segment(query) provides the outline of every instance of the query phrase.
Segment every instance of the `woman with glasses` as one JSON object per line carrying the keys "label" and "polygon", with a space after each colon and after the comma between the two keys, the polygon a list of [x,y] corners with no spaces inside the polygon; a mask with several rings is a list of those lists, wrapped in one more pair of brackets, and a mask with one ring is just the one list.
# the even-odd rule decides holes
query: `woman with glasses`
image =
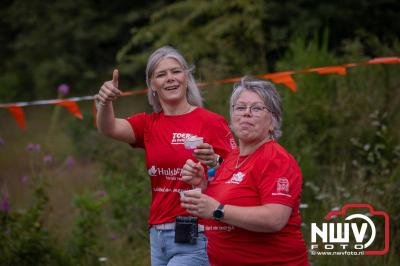
{"label": "woman with glasses", "polygon": [[183,179],[190,184],[199,184],[205,192],[193,191],[185,192],[181,201],[182,206],[191,214],[204,218],[209,219],[205,229],[208,237],[208,254],[211,265],[309,265],[307,257],[307,249],[301,233],[301,220],[299,209],[302,180],[301,172],[294,158],[282,147],[276,141],[281,134],[282,109],[280,97],[272,83],[266,81],[243,78],[240,83],[236,84],[230,100],[231,107],[230,111],[232,128],[239,141],[239,149],[232,152],[224,161],[211,182],[207,182],[203,168],[188,159],[182,171]]}
{"label": "woman with glasses", "polygon": [[[226,122],[223,117],[202,108],[202,99],[190,68],[182,55],[172,47],[161,47],[149,57],[146,72],[146,80],[148,88],[148,99],[153,108],[154,112],[149,114],[143,113],[136,114],[126,119],[115,118],[112,102],[122,93],[118,88],[118,70],[114,71],[112,80],[105,82],[96,96],[98,112],[97,117],[97,124],[100,131],[107,136],[127,143],[134,147],[143,148],[146,152],[146,166],[151,180],[152,198],[149,219],[151,255],[151,262],[153,266],[209,265],[206,250],[207,240],[204,234],[203,226],[198,225],[196,232],[190,232],[195,236],[181,240],[176,234],[176,216],[188,216],[186,210],[180,206],[180,192],[192,189],[192,186],[182,181],[181,176],[182,167],[188,158],[193,158],[192,154],[204,165],[214,167],[221,162],[219,155],[225,157],[235,146],[235,142]],[[184,144],[186,140],[192,138],[202,139],[204,143],[196,146],[194,151],[186,150]],[[182,217],[183,221],[189,220],[195,223],[191,217]],[[186,231],[183,237],[188,235]]]}

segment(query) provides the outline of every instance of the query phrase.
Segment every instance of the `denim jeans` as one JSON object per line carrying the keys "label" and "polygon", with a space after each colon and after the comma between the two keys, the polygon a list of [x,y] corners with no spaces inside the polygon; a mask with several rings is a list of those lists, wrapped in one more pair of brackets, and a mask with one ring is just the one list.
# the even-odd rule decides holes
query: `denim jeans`
{"label": "denim jeans", "polygon": [[175,236],[175,230],[158,230],[153,227],[150,230],[151,259],[151,266],[210,266],[207,254],[207,239],[203,232],[199,233],[196,244],[188,244],[176,243],[174,242]]}

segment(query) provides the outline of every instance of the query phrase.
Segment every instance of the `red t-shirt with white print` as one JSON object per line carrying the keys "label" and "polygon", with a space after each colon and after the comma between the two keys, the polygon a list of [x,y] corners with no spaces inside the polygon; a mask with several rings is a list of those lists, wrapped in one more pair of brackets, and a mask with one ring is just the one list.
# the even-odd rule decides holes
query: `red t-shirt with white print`
{"label": "red t-shirt with white print", "polygon": [[192,150],[186,150],[184,146],[185,139],[194,135],[204,138],[204,142],[212,145],[215,152],[224,158],[231,152],[232,148],[236,148],[236,144],[231,132],[224,117],[199,107],[190,112],[182,115],[167,116],[163,112],[150,114],[142,113],[132,116],[127,119],[131,125],[135,134],[136,142],[132,147],[140,147],[145,149],[146,153],[146,167],[151,180],[152,200],[149,218],[149,225],[166,223],[175,221],[175,216],[185,215],[189,215],[180,205],[180,191],[191,189],[191,186],[181,180],[181,171],[183,166],[189,158],[196,161],[192,154]]}
{"label": "red t-shirt with white print", "polygon": [[292,212],[287,224],[280,232],[269,233],[254,232],[213,220],[206,220],[206,233],[208,237],[208,254],[212,266],[240,265],[309,265],[307,258],[307,249],[301,233],[301,219],[299,211],[300,197],[302,182],[302,176],[299,168],[293,157],[282,147],[274,141],[270,141],[259,147],[254,153],[244,157],[240,157],[238,162],[239,151],[235,150],[222,164],[221,168],[217,172],[215,179],[210,183],[205,193],[224,204],[239,206],[258,206],[273,203],[286,205],[292,208]]}

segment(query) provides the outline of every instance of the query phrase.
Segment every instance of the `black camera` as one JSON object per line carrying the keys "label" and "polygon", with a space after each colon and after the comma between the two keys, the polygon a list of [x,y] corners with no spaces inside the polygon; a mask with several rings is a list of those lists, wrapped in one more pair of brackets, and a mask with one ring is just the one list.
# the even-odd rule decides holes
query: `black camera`
{"label": "black camera", "polygon": [[196,244],[197,239],[198,235],[198,219],[197,217],[185,216],[177,216],[176,218],[175,231],[175,243],[179,243]]}

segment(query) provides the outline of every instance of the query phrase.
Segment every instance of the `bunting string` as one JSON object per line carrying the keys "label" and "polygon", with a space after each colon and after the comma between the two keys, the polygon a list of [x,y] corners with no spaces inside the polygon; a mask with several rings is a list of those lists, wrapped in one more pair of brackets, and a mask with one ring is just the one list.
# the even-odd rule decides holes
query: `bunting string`
{"label": "bunting string", "polygon": [[[323,75],[328,74],[337,74],[343,76],[347,74],[347,69],[350,68],[367,65],[388,64],[400,64],[400,57],[380,57],[378,58],[374,58],[363,62],[355,63],[351,63],[333,66],[329,66],[314,68],[310,68],[294,71],[288,71],[260,74],[254,76],[263,79],[270,80],[276,84],[281,84],[285,86],[293,92],[297,92],[297,85],[293,77],[294,74],[312,73],[313,72]],[[25,128],[26,125],[23,107],[37,105],[56,105],[64,107],[74,116],[79,119],[83,120],[83,116],[78,106],[77,102],[82,101],[94,100],[95,96],[84,96],[80,97],[74,97],[63,99],[57,99],[41,100],[26,102],[0,103],[0,108],[7,109],[15,120],[20,128]],[[200,83],[196,84],[201,88],[212,85],[225,84],[232,83],[240,81],[240,77],[234,77],[221,80]],[[123,91],[122,96],[138,95],[147,93],[147,89]],[[96,108],[94,107],[94,113],[96,112]]]}

